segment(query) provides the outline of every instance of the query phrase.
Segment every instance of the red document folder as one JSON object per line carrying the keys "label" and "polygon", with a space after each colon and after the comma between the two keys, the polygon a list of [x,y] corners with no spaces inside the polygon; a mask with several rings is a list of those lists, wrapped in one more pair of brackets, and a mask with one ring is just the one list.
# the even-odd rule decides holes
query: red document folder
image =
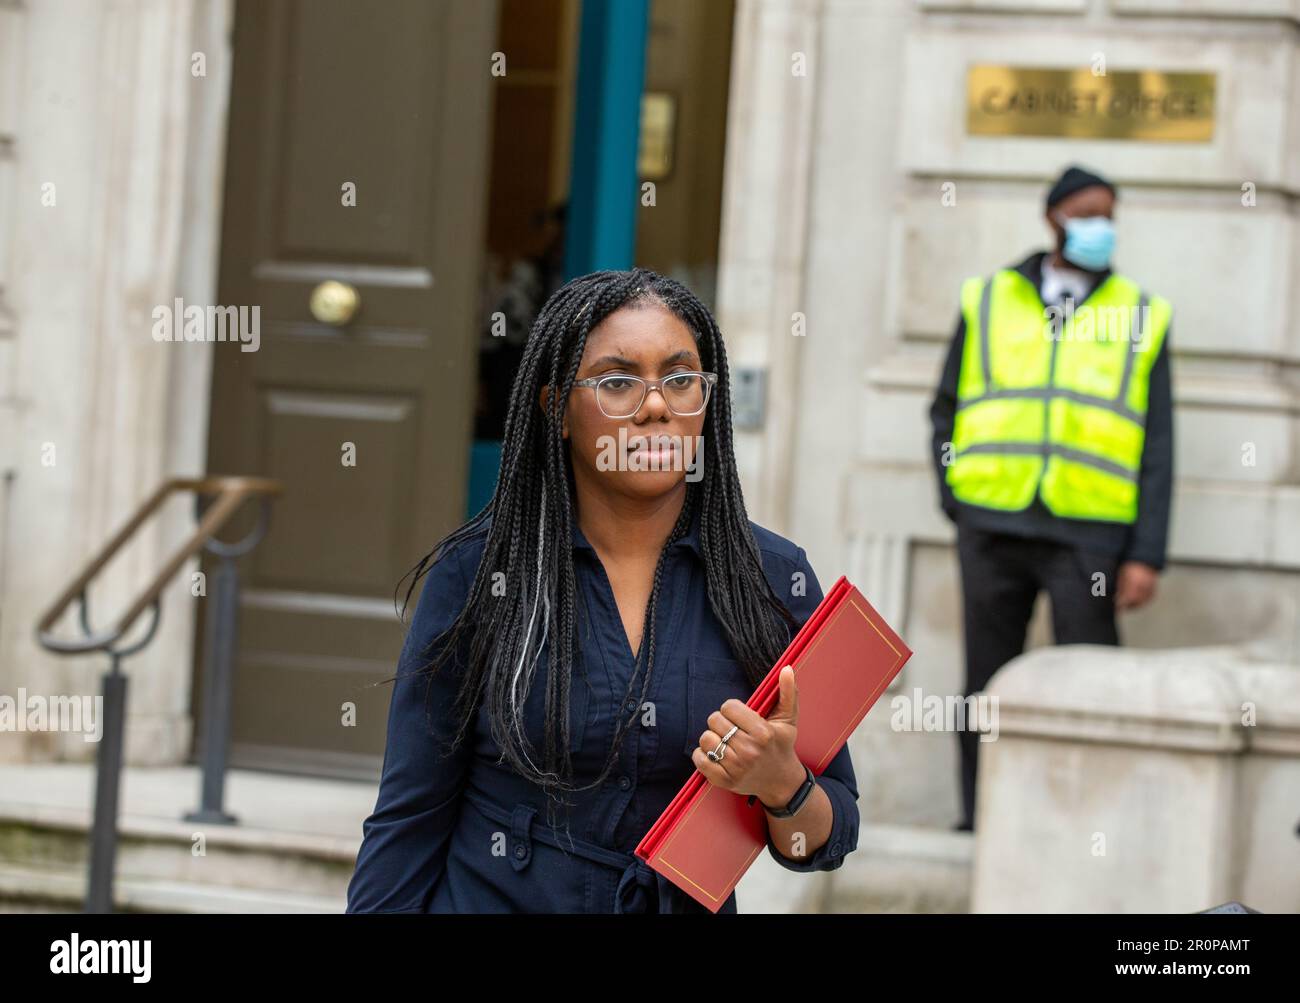
{"label": "red document folder", "polygon": [[[748,700],[747,705],[766,718],[779,700],[779,672],[786,664],[794,667],[799,697],[796,754],[815,774],[819,776],[913,653],[845,577],[840,577]],[[715,914],[767,843],[767,819],[762,805],[756,800],[715,786],[696,770],[635,849],[637,856]]]}

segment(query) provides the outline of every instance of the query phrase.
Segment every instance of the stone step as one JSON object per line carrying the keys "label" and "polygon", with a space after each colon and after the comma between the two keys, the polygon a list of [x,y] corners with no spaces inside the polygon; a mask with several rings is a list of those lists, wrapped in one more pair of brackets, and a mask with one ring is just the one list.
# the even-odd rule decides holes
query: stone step
{"label": "stone step", "polygon": [[[115,881],[115,901],[124,909],[191,912],[342,911],[356,853],[351,841],[305,834],[295,837],[283,833],[241,829],[125,819],[119,827]],[[88,874],[89,836],[86,826],[70,819],[0,818],[0,900],[43,902],[81,908]]]}
{"label": "stone step", "polygon": [[[374,785],[232,771],[227,806],[244,824],[230,825],[185,822],[181,816],[192,806],[198,771],[184,768],[166,771],[128,770],[124,778],[114,886],[115,902],[123,910],[174,912],[342,912],[360,840],[360,823],[374,797]],[[88,791],[94,771],[83,764],[0,766],[0,909],[81,911],[88,873],[90,813]]]}
{"label": "stone step", "polygon": [[974,836],[969,832],[957,832],[917,826],[887,825],[862,825],[857,849],[846,857],[843,866],[834,872],[826,909],[840,913],[968,913],[970,909],[974,846]]}
{"label": "stone step", "polygon": [[[344,897],[301,895],[277,891],[205,886],[191,883],[119,878],[114,887],[115,908],[118,912],[271,914],[292,913],[341,913],[344,907]],[[35,912],[74,913],[83,911],[87,875],[66,870],[37,869],[0,865],[0,912]]]}
{"label": "stone step", "polygon": [[[124,779],[114,899],[119,909],[152,912],[290,913],[342,911],[360,840],[360,824],[374,803],[374,785],[231,770],[227,806],[244,824],[230,826],[182,822],[197,787],[197,772],[190,767],[162,770],[129,769]],[[0,911],[80,912],[86,889],[93,770],[83,764],[0,765]],[[771,863],[771,877],[789,882],[772,901],[799,912],[795,896],[814,897],[808,911],[916,913],[961,913],[969,911],[973,846],[972,835],[916,826],[864,825],[857,849],[839,870],[826,875],[791,875]],[[749,874],[738,895],[742,910],[763,911],[762,874]]]}

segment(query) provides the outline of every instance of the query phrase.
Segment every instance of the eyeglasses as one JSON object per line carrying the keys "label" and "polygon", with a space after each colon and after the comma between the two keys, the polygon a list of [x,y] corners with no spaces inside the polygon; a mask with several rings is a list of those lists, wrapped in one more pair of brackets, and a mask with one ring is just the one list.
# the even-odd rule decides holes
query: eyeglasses
{"label": "eyeglasses", "polygon": [[575,381],[574,387],[594,387],[598,407],[609,418],[624,418],[633,416],[640,410],[651,388],[659,390],[669,410],[677,416],[689,416],[701,413],[707,405],[712,387],[717,382],[717,373],[689,372],[674,372],[658,381],[649,381],[634,375],[612,374]]}

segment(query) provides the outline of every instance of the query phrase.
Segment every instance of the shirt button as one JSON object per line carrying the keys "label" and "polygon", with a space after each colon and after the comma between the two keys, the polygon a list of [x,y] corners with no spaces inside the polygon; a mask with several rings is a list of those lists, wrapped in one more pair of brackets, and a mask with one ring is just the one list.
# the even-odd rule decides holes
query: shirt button
{"label": "shirt button", "polygon": [[831,846],[831,855],[836,856],[840,855],[841,849],[841,845],[838,841]]}
{"label": "shirt button", "polygon": [[618,785],[620,789],[625,791],[629,789],[631,785],[630,779],[626,776],[620,776],[618,779]]}
{"label": "shirt button", "polygon": [[514,854],[517,859],[523,859],[527,853],[526,847],[522,844],[516,844],[514,851]]}
{"label": "shirt button", "polygon": [[639,706],[636,699],[632,698],[627,701],[625,705],[626,710],[630,713],[636,710]]}

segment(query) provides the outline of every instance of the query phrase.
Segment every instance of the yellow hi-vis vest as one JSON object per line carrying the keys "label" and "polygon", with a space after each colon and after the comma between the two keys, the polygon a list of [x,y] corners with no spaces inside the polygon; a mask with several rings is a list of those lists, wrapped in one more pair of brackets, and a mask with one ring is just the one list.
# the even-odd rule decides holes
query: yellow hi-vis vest
{"label": "yellow hi-vis vest", "polygon": [[1039,491],[1045,506],[1059,517],[1133,523],[1136,518],[1150,371],[1165,336],[1172,311],[1170,302],[1156,295],[1145,295],[1133,281],[1113,273],[1073,309],[1046,308],[1029,278],[1009,269],[963,283],[961,299],[965,328],[951,458],[945,475],[955,497],[966,504],[1011,511],[1027,508]]}

